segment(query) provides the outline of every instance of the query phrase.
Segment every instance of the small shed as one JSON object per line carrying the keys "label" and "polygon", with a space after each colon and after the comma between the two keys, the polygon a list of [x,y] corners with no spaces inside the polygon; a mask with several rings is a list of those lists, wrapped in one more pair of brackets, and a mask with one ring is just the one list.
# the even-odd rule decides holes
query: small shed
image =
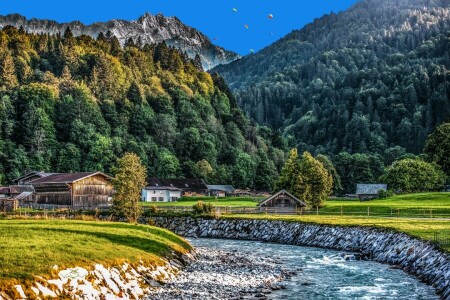
{"label": "small shed", "polygon": [[110,176],[100,172],[81,172],[79,173],[59,173],[50,175],[30,182],[33,186],[35,190],[34,197],[37,204],[59,205],[81,207],[98,207],[110,205],[113,193],[113,188],[110,182]]}
{"label": "small shed", "polygon": [[170,187],[145,187],[142,191],[141,200],[144,202],[175,202],[179,200],[181,198],[182,190],[178,188],[168,186]]}
{"label": "small shed", "polygon": [[234,195],[235,190],[233,186],[229,185],[207,185],[208,191],[210,196],[224,197]]}
{"label": "small shed", "polygon": [[367,200],[377,198],[380,191],[387,191],[388,187],[387,184],[357,184],[356,194],[360,200]]}
{"label": "small shed", "polygon": [[10,188],[8,187],[0,187],[0,199],[7,198],[10,196]]}
{"label": "small shed", "polygon": [[5,212],[10,212],[18,210],[19,204],[17,199],[7,198],[1,198],[0,201],[0,211]]}
{"label": "small shed", "polygon": [[302,201],[287,191],[286,190],[282,190],[266,199],[259,204],[260,209],[271,208],[283,208],[283,211],[287,212],[289,211],[296,212],[297,208],[301,208],[306,207],[306,204]]}
{"label": "small shed", "polygon": [[34,189],[32,185],[26,184],[28,185],[11,185],[10,188],[10,196],[15,199],[19,200],[21,204],[25,203],[29,203],[34,201],[33,198]]}

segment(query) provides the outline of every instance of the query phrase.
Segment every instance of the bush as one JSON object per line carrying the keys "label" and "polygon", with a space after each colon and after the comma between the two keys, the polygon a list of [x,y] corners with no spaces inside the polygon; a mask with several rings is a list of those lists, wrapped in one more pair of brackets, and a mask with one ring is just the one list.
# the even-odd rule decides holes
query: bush
{"label": "bush", "polygon": [[437,165],[429,163],[419,159],[405,159],[395,162],[389,167],[381,177],[381,181],[387,183],[390,189],[396,191],[400,191],[403,193],[426,192],[440,190],[444,183],[444,175]]}
{"label": "bush", "polygon": [[211,214],[213,210],[213,205],[209,203],[205,203],[201,201],[199,201],[194,205],[193,206],[193,210],[194,214]]}
{"label": "bush", "polygon": [[386,190],[379,190],[378,193],[378,198],[381,199],[385,199],[393,196],[394,193],[392,191],[388,190],[384,191]]}

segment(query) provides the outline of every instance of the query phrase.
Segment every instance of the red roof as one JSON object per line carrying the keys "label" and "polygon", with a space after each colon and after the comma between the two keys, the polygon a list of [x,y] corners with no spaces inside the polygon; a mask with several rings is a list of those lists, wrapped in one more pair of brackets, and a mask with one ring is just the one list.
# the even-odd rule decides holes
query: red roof
{"label": "red roof", "polygon": [[54,174],[41,178],[32,181],[30,184],[35,185],[43,184],[68,183],[73,183],[80,180],[96,175],[101,175],[109,179],[110,177],[107,175],[100,172],[80,172],[78,173],[60,173]]}

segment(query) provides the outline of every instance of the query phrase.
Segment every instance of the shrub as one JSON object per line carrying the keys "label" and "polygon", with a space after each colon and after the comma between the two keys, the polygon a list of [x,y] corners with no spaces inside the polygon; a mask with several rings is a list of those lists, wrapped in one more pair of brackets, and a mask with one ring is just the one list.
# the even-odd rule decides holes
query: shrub
{"label": "shrub", "polygon": [[193,210],[194,214],[211,214],[213,210],[213,205],[209,203],[205,203],[201,201],[199,201],[194,205],[193,206]]}
{"label": "shrub", "polygon": [[379,190],[378,193],[378,198],[381,199],[385,199],[389,197],[393,196],[394,193],[390,190]]}

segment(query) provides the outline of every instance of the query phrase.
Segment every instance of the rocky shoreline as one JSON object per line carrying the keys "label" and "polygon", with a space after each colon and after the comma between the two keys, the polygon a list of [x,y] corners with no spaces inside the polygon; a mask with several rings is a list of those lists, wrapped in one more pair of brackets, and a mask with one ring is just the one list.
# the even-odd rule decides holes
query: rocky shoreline
{"label": "rocky shoreline", "polygon": [[165,228],[186,237],[221,238],[259,241],[302,246],[307,246],[362,253],[377,262],[386,263],[401,269],[413,275],[420,280],[433,286],[442,299],[450,299],[450,259],[448,255],[442,252],[433,245],[419,240],[408,235],[392,231],[365,227],[345,227],[310,224],[295,222],[260,220],[226,219],[208,219],[184,217],[154,217],[149,221],[157,226]]}
{"label": "rocky shoreline", "polygon": [[284,287],[281,282],[289,278],[295,274],[293,270],[288,270],[281,266],[281,262],[270,258],[258,257],[254,255],[228,251],[214,250],[198,247],[196,250],[196,260],[193,261],[174,278],[165,283],[161,288],[153,289],[149,292],[147,299],[158,300],[189,299],[267,299],[267,295],[274,290],[284,289]]}

